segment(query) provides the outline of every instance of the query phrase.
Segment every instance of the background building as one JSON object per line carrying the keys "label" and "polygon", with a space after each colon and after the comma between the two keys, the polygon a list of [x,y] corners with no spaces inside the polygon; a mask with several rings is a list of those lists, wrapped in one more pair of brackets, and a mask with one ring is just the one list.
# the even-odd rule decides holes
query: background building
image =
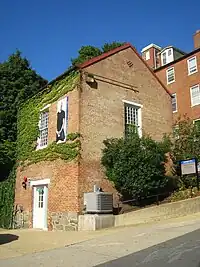
{"label": "background building", "polygon": [[162,48],[156,45],[152,44],[142,49],[142,57],[151,68],[154,69],[154,72],[167,88],[173,96],[172,101],[172,107],[174,118],[174,123],[179,117],[183,117],[185,115],[195,121],[200,120],[200,32],[199,30],[193,35],[194,41],[194,50],[188,53],[186,53],[172,46]]}

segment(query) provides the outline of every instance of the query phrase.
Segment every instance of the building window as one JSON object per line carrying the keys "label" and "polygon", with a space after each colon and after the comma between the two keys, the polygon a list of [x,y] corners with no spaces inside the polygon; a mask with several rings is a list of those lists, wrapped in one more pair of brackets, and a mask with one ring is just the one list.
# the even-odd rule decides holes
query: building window
{"label": "building window", "polygon": [[147,51],[146,54],[146,60],[149,60],[150,58],[150,51]]}
{"label": "building window", "polygon": [[44,111],[40,114],[39,129],[39,136],[38,145],[38,149],[41,148],[43,148],[47,146],[48,142],[48,123],[49,115],[49,111]]}
{"label": "building window", "polygon": [[162,65],[165,65],[167,63],[167,59],[166,52],[165,52],[163,53],[162,54]]}
{"label": "building window", "polygon": [[175,74],[174,67],[167,69],[166,72],[167,80],[167,84],[173,83],[175,80]]}
{"label": "building window", "polygon": [[172,48],[168,48],[170,49],[167,49],[163,52],[161,54],[162,65],[165,65],[173,61],[174,59],[173,49]]}
{"label": "building window", "polygon": [[175,93],[173,94],[172,95],[172,110],[173,112],[177,112],[177,100],[176,93]]}
{"label": "building window", "polygon": [[200,89],[199,85],[196,85],[190,88],[191,100],[191,104],[192,106],[199,105],[200,103]]}
{"label": "building window", "polygon": [[190,75],[197,72],[197,63],[196,56],[187,60],[188,66],[188,75]]}
{"label": "building window", "polygon": [[124,107],[125,115],[125,135],[126,137],[131,134],[131,133],[136,132],[141,136],[141,107],[134,105],[126,103],[125,103]]}

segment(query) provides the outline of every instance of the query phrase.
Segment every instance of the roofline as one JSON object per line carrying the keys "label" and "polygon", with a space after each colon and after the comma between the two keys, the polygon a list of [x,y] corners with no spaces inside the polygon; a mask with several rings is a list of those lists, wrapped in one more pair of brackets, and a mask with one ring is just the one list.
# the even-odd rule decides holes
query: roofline
{"label": "roofline", "polygon": [[59,80],[64,76],[67,75],[72,71],[77,69],[77,67],[73,66],[70,67],[64,72],[52,80],[47,83],[42,87],[41,88],[39,92],[40,92],[44,89],[49,85],[50,85]]}
{"label": "roofline", "polygon": [[196,53],[200,52],[200,47],[196,49],[187,54],[186,54],[179,58],[169,63],[154,70],[154,72],[156,72],[167,67],[177,63],[178,62],[182,60],[187,58],[188,57],[189,57],[195,54]]}
{"label": "roofline", "polygon": [[130,44],[129,43],[125,43],[125,44],[111,50],[107,52],[103,53],[100,55],[92,58],[86,61],[81,64],[77,65],[78,68],[82,69],[88,67],[93,64],[98,62],[108,57],[117,53],[126,49],[130,47]]}
{"label": "roofline", "polygon": [[[40,89],[37,93],[32,96],[28,97],[26,101],[25,102],[34,97],[41,93],[43,93],[45,89],[46,89],[48,85],[50,85],[59,80],[64,76],[70,74],[70,72],[74,71],[72,70],[77,70],[77,67],[71,66],[73,67],[70,67],[64,72],[60,75],[55,78],[49,82],[48,82],[42,87]],[[24,104],[23,102],[22,106]]]}
{"label": "roofline", "polygon": [[125,44],[119,47],[113,49],[100,55],[89,60],[77,66],[80,69],[82,69],[90,66],[104,59],[128,48],[131,48],[142,62],[143,62],[148,69],[153,75],[160,84],[168,94],[172,97],[170,92],[167,88],[161,81],[154,72],[149,66],[143,59],[138,52],[134,46],[130,43],[125,43]]}
{"label": "roofline", "polygon": [[156,49],[160,50],[163,49],[159,46],[152,43],[148,45],[141,50],[141,52],[144,52],[152,47],[156,48]]}
{"label": "roofline", "polygon": [[77,67],[76,66],[72,66],[70,67],[64,72],[46,84],[49,85],[53,83],[58,80],[59,80],[64,76],[68,74],[72,71],[77,69]]}

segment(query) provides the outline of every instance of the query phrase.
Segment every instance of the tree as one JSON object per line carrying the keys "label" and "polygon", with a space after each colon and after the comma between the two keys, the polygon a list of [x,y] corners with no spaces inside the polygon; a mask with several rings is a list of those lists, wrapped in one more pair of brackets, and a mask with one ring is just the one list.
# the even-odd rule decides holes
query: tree
{"label": "tree", "polygon": [[22,58],[20,50],[15,53],[8,58],[8,60],[0,64],[0,154],[1,152],[0,161],[0,165],[1,169],[0,180],[5,179],[12,167],[15,161],[15,144],[17,136],[17,113],[20,105],[30,97],[37,93],[38,91],[48,82],[38,75],[35,71],[31,69],[30,64],[26,58]]}
{"label": "tree", "polygon": [[84,62],[85,61],[97,56],[101,55],[102,53],[102,52],[99,48],[92,46],[82,46],[78,52],[78,54],[79,54],[77,58],[70,60],[72,61],[72,65],[78,65]]}
{"label": "tree", "polygon": [[1,169],[0,181],[3,180],[4,180],[8,177],[11,170],[15,162],[16,157],[15,152],[15,144],[16,143],[5,140],[7,141],[0,142],[0,171]]}
{"label": "tree", "polygon": [[189,159],[195,157],[199,160],[200,160],[200,125],[198,120],[195,124],[193,121],[186,117],[183,118],[179,118],[175,124],[173,135],[173,151],[174,161],[178,162],[177,161],[185,159]]}
{"label": "tree", "polygon": [[100,55],[105,52],[107,52],[111,50],[124,44],[124,43],[117,42],[113,42],[111,43],[107,43],[103,45],[102,49],[96,48],[98,47],[90,46],[82,46],[78,52],[78,57],[73,59],[71,59],[72,65],[75,66],[81,64],[86,61],[92,58]]}
{"label": "tree", "polygon": [[16,129],[17,113],[18,109],[21,103],[23,103],[28,98],[32,96],[38,92],[47,82],[32,69],[31,70],[30,64],[26,58],[22,58],[20,50],[15,53],[8,58],[8,60],[0,64],[0,141],[4,140],[15,141],[16,139],[17,127]]}
{"label": "tree", "polygon": [[181,174],[180,169],[179,161],[193,158],[197,158],[198,161],[200,161],[200,121],[196,121],[196,123],[193,123],[193,121],[185,116],[182,118],[180,118],[176,121],[173,134],[172,158],[173,158],[175,173],[179,179],[178,178],[179,186],[182,188],[195,187],[196,185],[196,179],[195,175],[184,175],[184,177],[180,177]]}
{"label": "tree", "polygon": [[123,43],[121,42],[115,42],[115,41],[111,43],[105,43],[102,48],[103,53],[104,52],[107,52],[113,49],[121,46],[125,44],[123,41]]}
{"label": "tree", "polygon": [[140,197],[144,197],[158,192],[158,189],[163,190],[168,183],[168,179],[165,175],[165,164],[167,161],[166,153],[169,149],[167,141],[157,142],[148,137],[144,137],[140,138],[137,133],[133,133],[128,138],[114,139],[109,139],[104,141],[105,148],[103,150],[102,163],[105,168],[108,179],[113,182],[116,188],[123,196],[127,196],[131,198]]}

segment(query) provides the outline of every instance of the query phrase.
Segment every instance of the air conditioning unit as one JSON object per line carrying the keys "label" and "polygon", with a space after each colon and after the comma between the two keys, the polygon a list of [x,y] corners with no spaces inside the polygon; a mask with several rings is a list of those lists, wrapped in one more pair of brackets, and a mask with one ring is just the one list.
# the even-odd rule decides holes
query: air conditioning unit
{"label": "air conditioning unit", "polygon": [[113,195],[112,193],[102,192],[90,192],[88,193],[84,193],[84,204],[86,208],[85,212],[89,214],[90,213],[92,214],[96,213],[100,214],[107,213],[113,213]]}

